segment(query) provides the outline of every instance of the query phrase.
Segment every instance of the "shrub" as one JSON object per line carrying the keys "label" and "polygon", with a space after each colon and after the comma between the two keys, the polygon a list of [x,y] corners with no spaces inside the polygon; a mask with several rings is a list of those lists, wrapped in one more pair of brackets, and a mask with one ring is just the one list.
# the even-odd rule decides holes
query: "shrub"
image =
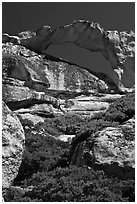
{"label": "shrub", "polygon": [[72,114],[67,114],[64,116],[60,116],[54,119],[55,126],[56,126],[59,131],[65,134],[76,134],[77,130],[83,121],[83,120],[80,116]]}
{"label": "shrub", "polygon": [[18,176],[16,177],[15,182],[22,180],[23,180],[27,177],[32,175],[34,172],[46,170],[56,162],[65,152],[68,148],[68,144],[65,143],[52,137],[45,134],[46,135],[41,135],[38,129],[37,128],[37,132],[31,129],[29,129],[25,134],[25,152],[23,156],[23,160],[19,170]]}
{"label": "shrub", "polygon": [[113,103],[112,103],[107,111],[104,115],[104,117],[111,121],[116,121],[120,123],[124,122],[129,119],[133,117],[135,114],[135,94],[133,93],[129,93],[131,94],[128,94],[117,100]]}
{"label": "shrub", "polygon": [[[134,186],[134,182],[129,180],[125,182],[115,178],[109,178],[101,171],[94,171],[93,169],[89,169],[80,167],[71,166],[66,168],[56,168],[54,171],[37,173],[32,176],[27,182],[24,181],[23,187],[30,185],[34,186],[33,190],[25,194],[25,198],[19,198],[18,201],[22,201],[25,199],[26,201],[45,202],[116,202],[134,201],[134,192],[133,188]],[[129,188],[131,190],[127,195],[126,192]]]}

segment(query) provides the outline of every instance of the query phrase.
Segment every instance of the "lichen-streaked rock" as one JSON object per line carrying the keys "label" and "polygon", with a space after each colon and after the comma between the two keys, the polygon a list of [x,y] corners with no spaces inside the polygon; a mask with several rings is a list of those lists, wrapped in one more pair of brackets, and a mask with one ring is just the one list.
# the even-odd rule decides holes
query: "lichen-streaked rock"
{"label": "lichen-streaked rock", "polygon": [[20,165],[22,161],[22,157],[24,150],[25,146],[25,137],[23,128],[17,116],[8,108],[4,102],[3,101],[2,109],[3,113],[2,124],[2,187],[7,189],[12,183],[16,176],[17,176]]}
{"label": "lichen-streaked rock", "polygon": [[133,88],[135,82],[134,78],[135,58],[134,51],[135,53],[135,41],[134,39],[135,35],[133,31],[128,32],[122,31],[124,32],[119,32],[115,30],[113,31],[106,31],[97,23],[91,23],[87,21],[82,20],[78,20],[69,25],[61,26],[57,28],[52,30],[49,26],[44,26],[38,30],[30,31],[26,31],[18,34],[18,36],[10,36],[7,34],[3,35],[3,42],[12,42],[15,44],[19,44],[24,46],[40,54],[45,54],[48,47],[52,44],[74,43],[78,46],[89,50],[95,52],[99,52],[110,62],[111,66],[109,73],[107,77],[112,81],[113,81],[120,91],[130,91],[129,88]]}

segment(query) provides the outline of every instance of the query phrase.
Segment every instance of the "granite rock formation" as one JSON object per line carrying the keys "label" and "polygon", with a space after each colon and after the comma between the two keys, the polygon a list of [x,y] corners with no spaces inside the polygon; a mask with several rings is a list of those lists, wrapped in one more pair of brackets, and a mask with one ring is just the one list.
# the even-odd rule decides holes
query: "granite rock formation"
{"label": "granite rock formation", "polygon": [[[62,115],[63,111],[69,111],[70,110],[64,107],[68,107],[68,103],[74,104],[74,100],[72,103],[68,100],[82,94],[93,94],[93,103],[94,101],[94,94],[99,93],[106,93],[111,91],[114,87],[108,84],[94,75],[90,73],[86,70],[71,63],[48,56],[47,55],[44,57],[33,52],[20,45],[15,45],[12,43],[4,43],[3,46],[3,99],[8,106],[13,110],[24,108],[30,108],[31,114],[33,109],[35,113],[41,112],[45,113],[42,107],[45,103],[47,110],[47,103],[49,111],[61,113]],[[92,107],[87,110],[87,107],[83,105],[83,109],[81,105],[77,107],[81,112],[86,114],[95,110]],[[105,109],[110,105],[103,102],[99,102],[98,106],[95,107],[97,111]],[[38,106],[36,111],[35,104],[39,104],[39,109]],[[34,108],[31,108],[33,106]]]}
{"label": "granite rock formation", "polygon": [[3,101],[2,111],[3,109],[2,128],[2,168],[3,166],[2,173],[2,187],[5,189],[9,188],[9,187],[12,183],[15,177],[17,176],[20,165],[22,161],[22,156],[24,151],[25,143],[25,137],[23,128],[17,116],[11,111],[9,109]]}
{"label": "granite rock formation", "polygon": [[111,69],[109,71],[107,78],[113,82],[120,91],[130,91],[130,88],[133,88],[134,84],[134,70],[135,66],[134,61],[135,57],[134,52],[135,41],[134,39],[135,35],[133,31],[128,32],[122,31],[124,32],[115,31],[117,30],[111,31],[106,31],[97,23],[91,23],[87,21],[82,20],[78,20],[69,25],[61,26],[58,28],[52,30],[49,26],[45,26],[37,30],[31,31],[27,31],[19,33],[18,36],[10,36],[7,34],[3,35],[3,42],[11,42],[15,44],[19,44],[27,48],[40,54],[45,54],[48,47],[52,44],[56,44],[73,43],[80,47],[87,49],[94,52],[99,52],[109,61],[111,65]]}
{"label": "granite rock formation", "polygon": [[57,99],[51,96],[47,95],[43,92],[37,92],[33,90],[28,88],[29,87],[17,86],[15,84],[15,86],[7,84],[4,84],[3,87],[3,99],[6,104],[11,108],[9,109],[16,110],[20,108],[27,107],[28,107],[34,104],[41,104],[46,103],[53,104],[57,109],[57,106],[58,108]]}
{"label": "granite rock formation", "polygon": [[[70,164],[78,166],[84,166],[98,170],[102,170],[106,173],[124,179],[134,179],[134,128],[134,121],[132,108],[134,103],[130,109],[128,104],[124,106],[124,114],[122,104],[118,104],[120,108],[112,109],[119,115],[124,118],[125,111],[129,108],[132,114],[122,122],[98,118],[103,116],[112,104],[129,92],[134,90],[134,32],[104,31],[98,24],[80,20],[68,25],[51,30],[50,26],[45,26],[37,30],[31,31],[27,31],[20,33],[16,36],[11,36],[7,34],[3,34],[2,61],[2,86],[3,114],[3,188],[8,188],[6,201],[10,201],[19,195],[25,197],[25,188],[14,186],[19,166],[24,169],[19,170],[21,176],[25,169],[22,165],[28,154],[29,169],[27,173],[32,170],[35,172],[35,163],[39,167],[36,162],[40,162],[41,170],[45,164],[49,165],[52,160],[56,161],[51,169],[58,164],[58,158],[61,165]],[[111,64],[110,70],[106,73],[92,71],[92,69],[84,68],[65,60],[48,55],[46,51],[51,44],[73,43],[82,48],[88,49],[93,52],[100,52]],[[85,134],[81,143],[77,130],[83,130],[83,126],[87,128],[86,121],[91,120],[91,127],[93,120],[99,125],[98,120],[100,120],[105,124],[111,124],[99,131],[98,129],[91,135]],[[67,147],[70,153],[74,143],[76,146],[70,158],[62,157],[62,148],[65,152]],[[24,146],[24,138],[27,146],[27,149],[25,145],[25,156],[23,162],[21,163]],[[112,127],[113,122],[119,124]],[[35,147],[37,150],[35,156]],[[13,180],[15,181],[11,187]]]}
{"label": "granite rock formation", "polygon": [[[109,89],[108,85],[102,80],[101,80],[93,74],[91,74],[86,70],[81,67],[78,66],[64,60],[63,60],[53,57],[46,55],[44,57],[22,46],[13,44],[14,43],[3,43],[3,72],[4,82],[6,77],[6,76],[12,78],[17,79],[22,81],[24,85],[30,88],[39,91],[46,90],[55,90],[57,94],[58,93],[62,91],[81,92],[86,92],[90,91],[93,92],[97,91],[104,92],[108,90]],[[11,55],[15,62],[17,56],[19,58],[22,63],[23,64],[26,75],[26,79],[20,76],[20,67],[22,71],[21,66],[13,66],[15,70],[11,72],[14,74],[10,74],[12,67],[8,67],[8,63],[6,62],[5,57],[10,61]],[[34,80],[39,80],[37,84],[37,87],[32,85]],[[41,84],[40,88],[38,90],[39,84]],[[32,83],[27,82],[28,80],[32,82]],[[104,76],[103,80],[106,77]],[[110,87],[111,90],[113,88],[111,87]],[[42,88],[42,84],[43,82],[43,86]]]}

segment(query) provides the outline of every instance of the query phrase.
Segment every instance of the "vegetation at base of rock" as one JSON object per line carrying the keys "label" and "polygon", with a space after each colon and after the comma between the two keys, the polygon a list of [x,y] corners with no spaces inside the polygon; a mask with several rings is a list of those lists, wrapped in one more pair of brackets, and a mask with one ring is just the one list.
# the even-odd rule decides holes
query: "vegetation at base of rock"
{"label": "vegetation at base of rock", "polygon": [[107,112],[106,110],[106,113],[104,113],[104,117],[111,121],[116,121],[120,123],[124,122],[129,119],[133,117],[135,114],[135,93],[131,93],[121,98],[116,100],[115,102],[111,104]]}
{"label": "vegetation at base of rock", "polygon": [[[62,157],[62,155],[66,153],[69,145],[59,140],[56,140],[47,134],[45,133],[44,137],[39,130],[34,127],[30,127],[32,128],[28,130],[25,135],[25,152],[23,156],[23,160],[19,170],[18,176],[16,178],[16,182],[19,181],[23,180],[28,177],[32,175],[35,172],[39,172],[45,170],[47,170]],[[40,133],[36,133],[37,130]]]}
{"label": "vegetation at base of rock", "polygon": [[[135,115],[135,95],[136,94],[132,93],[126,95],[112,103],[109,108],[105,113],[97,113],[94,119],[87,118],[83,118],[77,114],[66,114],[63,116],[59,116],[55,118],[46,118],[45,120],[45,124],[43,123],[39,123],[36,125],[36,129],[41,127],[42,129],[46,129],[44,130],[51,135],[58,136],[61,134],[68,134],[72,135],[82,133],[83,133],[84,129],[85,131],[90,130],[91,133],[94,132],[98,131],[105,127],[110,126],[116,126],[127,120],[131,118]],[[24,126],[26,125],[31,127],[33,124],[32,125],[30,121],[23,120],[22,122]]]}
{"label": "vegetation at base of rock", "polygon": [[73,202],[119,202],[134,201],[134,181],[130,180],[125,181],[121,181],[116,178],[109,178],[105,175],[103,171],[95,171],[91,169],[80,167],[71,166],[66,168],[57,168],[53,171],[47,172],[40,172],[33,174],[31,178],[23,182],[22,187],[34,186],[33,190],[26,193],[23,197],[19,198],[14,198],[13,202],[14,201],[27,202]]}
{"label": "vegetation at base of rock", "polygon": [[97,131],[98,131],[105,127],[110,126],[116,126],[122,123],[131,118],[135,115],[135,94],[133,93],[126,95],[112,103],[109,108],[105,113],[100,113],[96,115],[95,119],[86,118],[82,119],[78,114],[67,114],[64,116],[60,116],[53,119],[46,119],[45,123],[47,124],[50,124],[50,128],[52,127],[57,132],[65,134],[77,134],[81,133],[85,130],[86,131],[90,129],[90,131],[91,133]]}
{"label": "vegetation at base of rock", "polygon": [[[34,126],[30,121],[24,120],[21,121],[25,131],[26,141],[26,148],[21,167],[17,177],[14,182],[14,185],[19,185],[24,188],[25,188],[31,185],[34,186],[33,190],[25,193],[24,197],[14,197],[12,202],[66,202],[64,201],[73,202],[134,202],[135,198],[134,191],[134,180],[129,180],[123,181],[117,178],[109,177],[102,171],[95,171],[91,168],[90,170],[85,166],[79,167],[70,165],[71,153],[78,144],[84,141],[88,138],[92,139],[94,133],[101,130],[106,127],[117,126],[128,119],[132,118],[135,113],[134,100],[134,94],[127,94],[127,95],[115,101],[105,113],[99,114],[93,119],[87,118],[83,119],[77,115],[71,115],[59,116],[55,118],[46,118],[44,123],[39,123]],[[60,134],[75,134],[76,136],[70,145],[57,139]],[[129,131],[128,138],[130,133]]]}
{"label": "vegetation at base of rock", "polygon": [[125,139],[128,140],[132,141],[135,140],[135,134],[134,129],[129,129],[124,127],[123,129],[122,127],[122,130],[124,134]]}

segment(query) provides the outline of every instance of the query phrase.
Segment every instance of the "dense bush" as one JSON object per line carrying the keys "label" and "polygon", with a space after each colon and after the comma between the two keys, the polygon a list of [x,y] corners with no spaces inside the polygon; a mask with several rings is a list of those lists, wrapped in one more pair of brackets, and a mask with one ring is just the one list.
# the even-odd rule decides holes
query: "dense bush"
{"label": "dense bush", "polygon": [[58,130],[65,134],[76,134],[77,130],[77,128],[78,130],[81,124],[84,120],[85,119],[82,119],[79,115],[69,114],[71,115],[67,114],[65,116],[61,116],[57,118],[54,119],[55,126],[59,129]]}
{"label": "dense bush", "polygon": [[35,127],[31,126],[31,128],[27,129],[27,130],[25,134],[25,152],[23,156],[23,160],[21,165],[19,171],[18,175],[15,181],[17,182],[18,181],[23,180],[27,177],[32,175],[35,172],[45,170],[49,170],[47,169],[53,165],[53,164],[57,162],[57,160],[61,158],[63,154],[67,151],[68,147],[68,144],[65,143],[52,137],[45,133],[41,134],[41,133],[37,126],[37,130],[36,131]]}
{"label": "dense bush", "polygon": [[[46,118],[45,117],[44,122],[39,122],[39,123],[35,125],[35,129],[43,130],[51,135],[58,136],[62,134],[76,134],[77,128],[78,130],[84,120],[78,115],[74,114],[64,114],[66,115],[55,117],[57,118]],[[22,124],[24,128],[27,126],[30,128],[32,128],[34,126],[32,122],[30,120],[24,119],[24,120],[20,118]]]}
{"label": "dense bush", "polygon": [[83,202],[117,202],[134,201],[134,190],[133,192],[134,181],[121,181],[116,178],[109,178],[105,175],[104,175],[103,171],[95,171],[91,169],[71,166],[66,168],[57,168],[53,171],[47,172],[43,172],[35,174],[29,179],[24,181],[22,187],[26,187],[30,185],[34,187],[32,191],[26,193],[24,197],[20,198],[16,198],[13,200],[15,203],[16,200],[21,202],[25,201],[44,202]]}
{"label": "dense bush", "polygon": [[61,135],[62,134],[76,134],[76,131],[77,129],[80,125],[83,120],[80,116],[72,114],[66,114],[63,116],[59,116],[55,118],[51,119],[49,118],[45,119],[45,124],[41,123],[40,123],[36,126],[40,127],[45,128],[46,132],[47,132],[52,135],[57,136]]}
{"label": "dense bush", "polygon": [[107,111],[104,115],[104,117],[108,120],[112,121],[116,121],[120,123],[124,122],[129,119],[133,117],[135,114],[135,95],[134,93],[130,93],[123,97],[119,99],[118,99],[113,103],[112,103]]}

